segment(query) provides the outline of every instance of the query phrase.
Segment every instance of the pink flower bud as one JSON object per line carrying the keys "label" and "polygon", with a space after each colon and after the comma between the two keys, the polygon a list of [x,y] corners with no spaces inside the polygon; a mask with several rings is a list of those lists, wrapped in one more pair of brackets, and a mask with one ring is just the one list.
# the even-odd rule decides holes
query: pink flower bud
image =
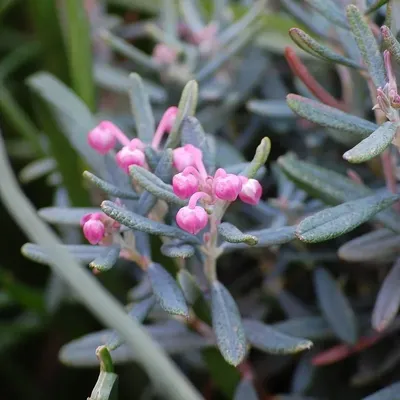
{"label": "pink flower bud", "polygon": [[188,144],[187,145],[177,148],[173,151],[173,163],[175,168],[181,173],[186,167],[192,166],[196,166],[196,161],[198,158],[202,159],[202,154],[200,150],[192,145]]}
{"label": "pink flower bud", "polygon": [[239,194],[239,198],[245,203],[249,204],[254,205],[258,204],[262,194],[262,188],[260,184],[257,180],[253,179],[248,179],[244,177],[241,177],[242,183],[243,183],[242,188]]}
{"label": "pink flower bud", "polygon": [[171,64],[175,62],[177,58],[177,51],[171,48],[164,44],[160,43],[155,46],[152,54],[155,61],[161,64],[166,65]]}
{"label": "pink flower bud", "polygon": [[236,200],[242,188],[242,183],[240,179],[237,175],[232,174],[228,174],[222,169],[218,169],[215,174],[213,185],[213,190],[216,197],[220,199],[232,202]]}
{"label": "pink flower bud", "polygon": [[179,210],[176,216],[176,220],[179,227],[184,230],[192,234],[196,234],[206,227],[208,220],[208,216],[205,210],[201,206],[196,206],[192,208],[189,206],[185,206]]}
{"label": "pink flower bud", "polygon": [[98,219],[88,219],[83,225],[83,232],[85,237],[92,245],[96,245],[97,244],[104,238],[105,232],[105,227],[103,223]]}
{"label": "pink flower bud", "polygon": [[119,130],[112,122],[106,121],[102,121],[99,125],[89,132],[88,137],[88,142],[91,147],[99,153],[104,155],[114,148],[116,142],[116,138],[114,134],[115,129]]}
{"label": "pink flower bud", "polygon": [[143,166],[145,163],[145,156],[142,150],[136,149],[131,149],[127,146],[124,146],[116,155],[116,161],[119,167],[129,174],[129,167],[132,165],[136,165]]}
{"label": "pink flower bud", "polygon": [[143,150],[145,149],[145,145],[140,139],[136,138],[135,138],[131,140],[128,146],[130,148],[128,149],[134,150],[136,149]]}
{"label": "pink flower bud", "polygon": [[199,187],[199,181],[197,177],[192,174],[179,173],[174,176],[172,182],[174,192],[178,197],[182,199],[186,199],[198,191]]}

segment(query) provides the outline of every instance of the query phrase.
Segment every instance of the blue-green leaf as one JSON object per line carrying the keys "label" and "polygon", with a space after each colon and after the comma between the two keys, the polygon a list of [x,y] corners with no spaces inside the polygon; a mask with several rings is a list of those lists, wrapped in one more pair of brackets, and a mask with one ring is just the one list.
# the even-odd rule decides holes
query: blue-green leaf
{"label": "blue-green leaf", "polygon": [[360,163],[369,160],[382,153],[391,143],[396,134],[398,125],[388,121],[382,125],[375,131],[369,136],[363,140],[358,144],[354,147],[343,154],[343,158],[348,161],[352,163]]}
{"label": "blue-green leaf", "polygon": [[247,338],[252,346],[262,351],[273,354],[294,354],[312,347],[312,342],[306,339],[302,339],[297,337],[289,336],[272,327],[265,324],[257,320],[245,319],[243,323]]}
{"label": "blue-green leaf", "polygon": [[340,339],[350,344],[355,344],[357,340],[357,325],[354,313],[347,298],[344,295],[334,279],[329,272],[322,268],[317,268],[314,273],[314,285],[318,302],[322,312],[334,331]]}
{"label": "blue-green leaf", "polygon": [[129,211],[121,207],[110,201],[104,201],[101,205],[103,212],[115,220],[131,229],[142,231],[151,234],[155,235],[181,239],[189,243],[199,244],[200,240],[195,236],[175,227],[153,221],[147,218]]}
{"label": "blue-green leaf", "polygon": [[192,305],[196,302],[196,300],[200,297],[202,293],[193,275],[192,275],[185,269],[180,269],[177,276],[178,281],[188,303]]}
{"label": "blue-green leaf", "polygon": [[120,252],[121,248],[119,245],[114,245],[109,247],[104,248],[104,253],[99,256],[89,264],[90,268],[97,270],[101,272],[105,272],[111,269],[116,263],[119,257]]}
{"label": "blue-green leaf", "polygon": [[79,226],[82,217],[87,214],[101,212],[100,208],[83,208],[61,207],[47,207],[38,210],[38,214],[41,218],[47,222],[52,224],[69,225],[75,225]]}
{"label": "blue-green leaf", "polygon": [[370,219],[376,214],[382,210],[390,206],[400,198],[399,196],[386,193],[384,194],[378,194],[344,203],[332,208],[325,209],[313,215],[302,220],[296,230],[296,235],[300,240],[310,243],[314,243],[335,238],[352,230]]}
{"label": "blue-green leaf", "polygon": [[172,242],[163,244],[160,249],[162,253],[168,257],[177,258],[189,258],[193,256],[195,252],[195,250],[193,246],[189,244],[179,241],[177,242]]}
{"label": "blue-green leaf", "polygon": [[383,389],[368,396],[363,398],[362,400],[396,400],[400,399],[400,382],[396,382],[396,383],[386,387]]}
{"label": "blue-green leaf", "polygon": [[212,325],[217,339],[217,343],[222,355],[227,362],[235,366],[241,363],[246,355],[247,349],[247,344],[246,337],[237,305],[229,292],[220,282],[216,281],[212,283],[211,290],[212,314]]}
{"label": "blue-green leaf", "polygon": [[324,16],[327,20],[331,22],[335,25],[348,29],[347,21],[344,15],[335,3],[334,1],[330,0],[306,0],[307,3],[319,13]]}
{"label": "blue-green leaf", "polygon": [[258,400],[259,398],[257,393],[251,381],[250,381],[246,379],[242,379],[236,389],[233,400]]}
{"label": "blue-green leaf", "polygon": [[174,278],[159,264],[155,263],[151,263],[147,269],[147,273],[155,296],[157,301],[164,310],[169,313],[189,317],[189,312],[184,295]]}
{"label": "blue-green leaf", "polygon": [[268,137],[264,137],[261,141],[256,150],[254,157],[249,166],[242,171],[241,175],[245,176],[249,178],[254,178],[260,168],[263,167],[267,160],[271,149],[271,142]]}
{"label": "blue-green leaf", "polygon": [[295,113],[302,117],[319,125],[341,131],[364,138],[368,136],[378,128],[376,124],[356,116],[351,115],[332,107],[326,105],[317,101],[293,94],[289,94],[287,97],[287,104]]}
{"label": "blue-green leaf", "polygon": [[254,246],[258,243],[258,239],[256,236],[247,234],[242,232],[235,226],[227,222],[225,222],[218,225],[218,232],[225,241],[232,243],[244,243],[250,246]]}
{"label": "blue-green leaf", "polygon": [[376,40],[371,30],[360,11],[355,5],[349,5],[347,8],[347,18],[350,25],[351,31],[355,39],[360,50],[363,61],[367,67],[375,86],[383,88],[386,82],[386,76],[383,58]]}

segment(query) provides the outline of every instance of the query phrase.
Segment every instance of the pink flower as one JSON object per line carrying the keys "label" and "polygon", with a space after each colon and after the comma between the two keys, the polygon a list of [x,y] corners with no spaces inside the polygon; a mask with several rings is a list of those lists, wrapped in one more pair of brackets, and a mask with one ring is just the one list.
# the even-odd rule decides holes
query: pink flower
{"label": "pink flower", "polygon": [[178,108],[174,106],[172,106],[167,109],[164,113],[160,121],[155,133],[151,144],[153,148],[157,150],[165,133],[167,132],[169,133],[175,121],[178,112]]}
{"label": "pink flower", "polygon": [[89,132],[88,137],[88,142],[91,147],[99,153],[103,155],[107,153],[114,148],[116,142],[116,138],[114,134],[115,129],[119,129],[111,122],[107,121],[102,121],[99,125]]}
{"label": "pink flower", "polygon": [[125,145],[116,155],[116,161],[119,167],[129,174],[129,167],[132,165],[136,165],[143,166],[145,163],[145,156],[142,150],[138,149],[139,148],[133,149]]}
{"label": "pink flower", "polygon": [[213,191],[216,197],[222,200],[228,201],[232,202],[236,200],[242,188],[242,183],[240,179],[237,175],[231,174],[227,174],[224,169],[221,168],[216,171],[214,178],[213,187]]}
{"label": "pink flower", "polygon": [[152,54],[155,61],[161,64],[166,65],[171,64],[175,62],[177,58],[177,51],[171,48],[164,44],[160,43],[155,46]]}
{"label": "pink flower", "polygon": [[192,166],[196,166],[197,160],[202,158],[202,154],[200,150],[190,144],[185,145],[185,146],[177,148],[173,151],[173,163],[176,169],[181,172],[187,167]]}
{"label": "pink flower", "polygon": [[177,174],[173,177],[172,184],[174,193],[181,199],[186,199],[188,198],[198,191],[199,187],[199,180],[196,176],[191,173],[182,172],[182,173]]}
{"label": "pink flower", "polygon": [[258,204],[262,194],[262,188],[260,184],[257,180],[253,179],[248,179],[244,177],[241,177],[242,183],[242,188],[239,194],[239,198],[245,203],[249,204],[254,205]]}
{"label": "pink flower", "polygon": [[90,217],[83,224],[83,232],[86,239],[93,245],[95,245],[99,243],[104,238],[105,234],[105,227],[102,221],[99,221],[101,220]]}
{"label": "pink flower", "polygon": [[208,216],[206,212],[202,207],[198,206],[193,207],[193,209],[190,205],[184,207],[179,210],[176,216],[176,220],[179,227],[184,230],[192,234],[196,234],[206,227],[208,220]]}

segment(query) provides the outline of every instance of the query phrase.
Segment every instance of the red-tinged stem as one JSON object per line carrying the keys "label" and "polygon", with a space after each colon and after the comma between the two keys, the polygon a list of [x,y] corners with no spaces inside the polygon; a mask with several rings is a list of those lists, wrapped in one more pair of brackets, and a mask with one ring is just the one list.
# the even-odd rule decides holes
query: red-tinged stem
{"label": "red-tinged stem", "polygon": [[353,181],[358,184],[359,184],[363,185],[364,183],[362,179],[359,174],[355,171],[351,169],[348,169],[347,172],[348,177]]}
{"label": "red-tinged stem", "polygon": [[322,102],[327,105],[342,110],[346,109],[346,105],[336,99],[322,87],[310,73],[308,69],[297,55],[293,49],[289,47],[285,47],[285,57],[294,75],[298,76],[301,80],[314,96],[318,98]]}
{"label": "red-tinged stem", "polygon": [[363,337],[353,346],[346,344],[340,344],[318,354],[312,360],[312,365],[317,366],[323,366],[332,364],[347,358],[352,355],[370,347],[378,341],[381,337],[381,335],[376,335],[369,337]]}

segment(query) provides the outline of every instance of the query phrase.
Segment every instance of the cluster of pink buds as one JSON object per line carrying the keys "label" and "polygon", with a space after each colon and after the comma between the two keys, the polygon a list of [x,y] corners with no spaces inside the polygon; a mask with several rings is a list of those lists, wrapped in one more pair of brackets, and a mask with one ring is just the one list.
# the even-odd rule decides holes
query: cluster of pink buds
{"label": "cluster of pink buds", "polygon": [[120,224],[109,217],[103,213],[99,212],[97,213],[93,213],[87,214],[83,216],[80,222],[85,238],[93,245],[101,244],[106,245],[111,244],[110,241],[112,242],[112,234],[120,229]]}
{"label": "cluster of pink buds", "polygon": [[382,110],[390,121],[395,121],[398,119],[398,115],[397,111],[400,107],[400,97],[398,93],[396,78],[393,69],[391,61],[391,55],[389,51],[385,49],[384,56],[384,61],[385,67],[387,74],[388,81],[383,88],[379,87],[377,90],[377,103],[373,109],[378,109]]}
{"label": "cluster of pink buds", "polygon": [[218,169],[213,176],[208,175],[204,166],[202,159],[202,151],[189,144],[174,150],[173,159],[175,168],[179,171],[173,178],[172,183],[174,192],[179,198],[184,199],[190,198],[188,206],[181,208],[177,214],[176,219],[178,226],[182,229],[194,234],[199,232],[208,224],[208,216],[204,208],[197,206],[197,202],[201,199],[208,205],[213,205],[216,201],[220,200],[228,202],[233,202],[239,197],[243,202],[254,205],[258,203],[262,194],[262,188],[259,182],[254,179],[249,179],[243,176],[228,173],[222,168]]}
{"label": "cluster of pink buds", "polygon": [[[146,162],[144,151],[145,145],[141,140],[136,138],[131,140],[114,124],[109,121],[103,121],[88,133],[88,142],[90,146],[100,154],[105,155],[115,148],[117,141],[123,146],[115,155],[116,162],[121,169],[127,173],[129,172],[129,166],[134,165],[145,166]],[[157,150],[165,133],[169,133],[173,125],[178,111],[177,107],[170,107],[165,112],[155,132],[151,146]]]}

